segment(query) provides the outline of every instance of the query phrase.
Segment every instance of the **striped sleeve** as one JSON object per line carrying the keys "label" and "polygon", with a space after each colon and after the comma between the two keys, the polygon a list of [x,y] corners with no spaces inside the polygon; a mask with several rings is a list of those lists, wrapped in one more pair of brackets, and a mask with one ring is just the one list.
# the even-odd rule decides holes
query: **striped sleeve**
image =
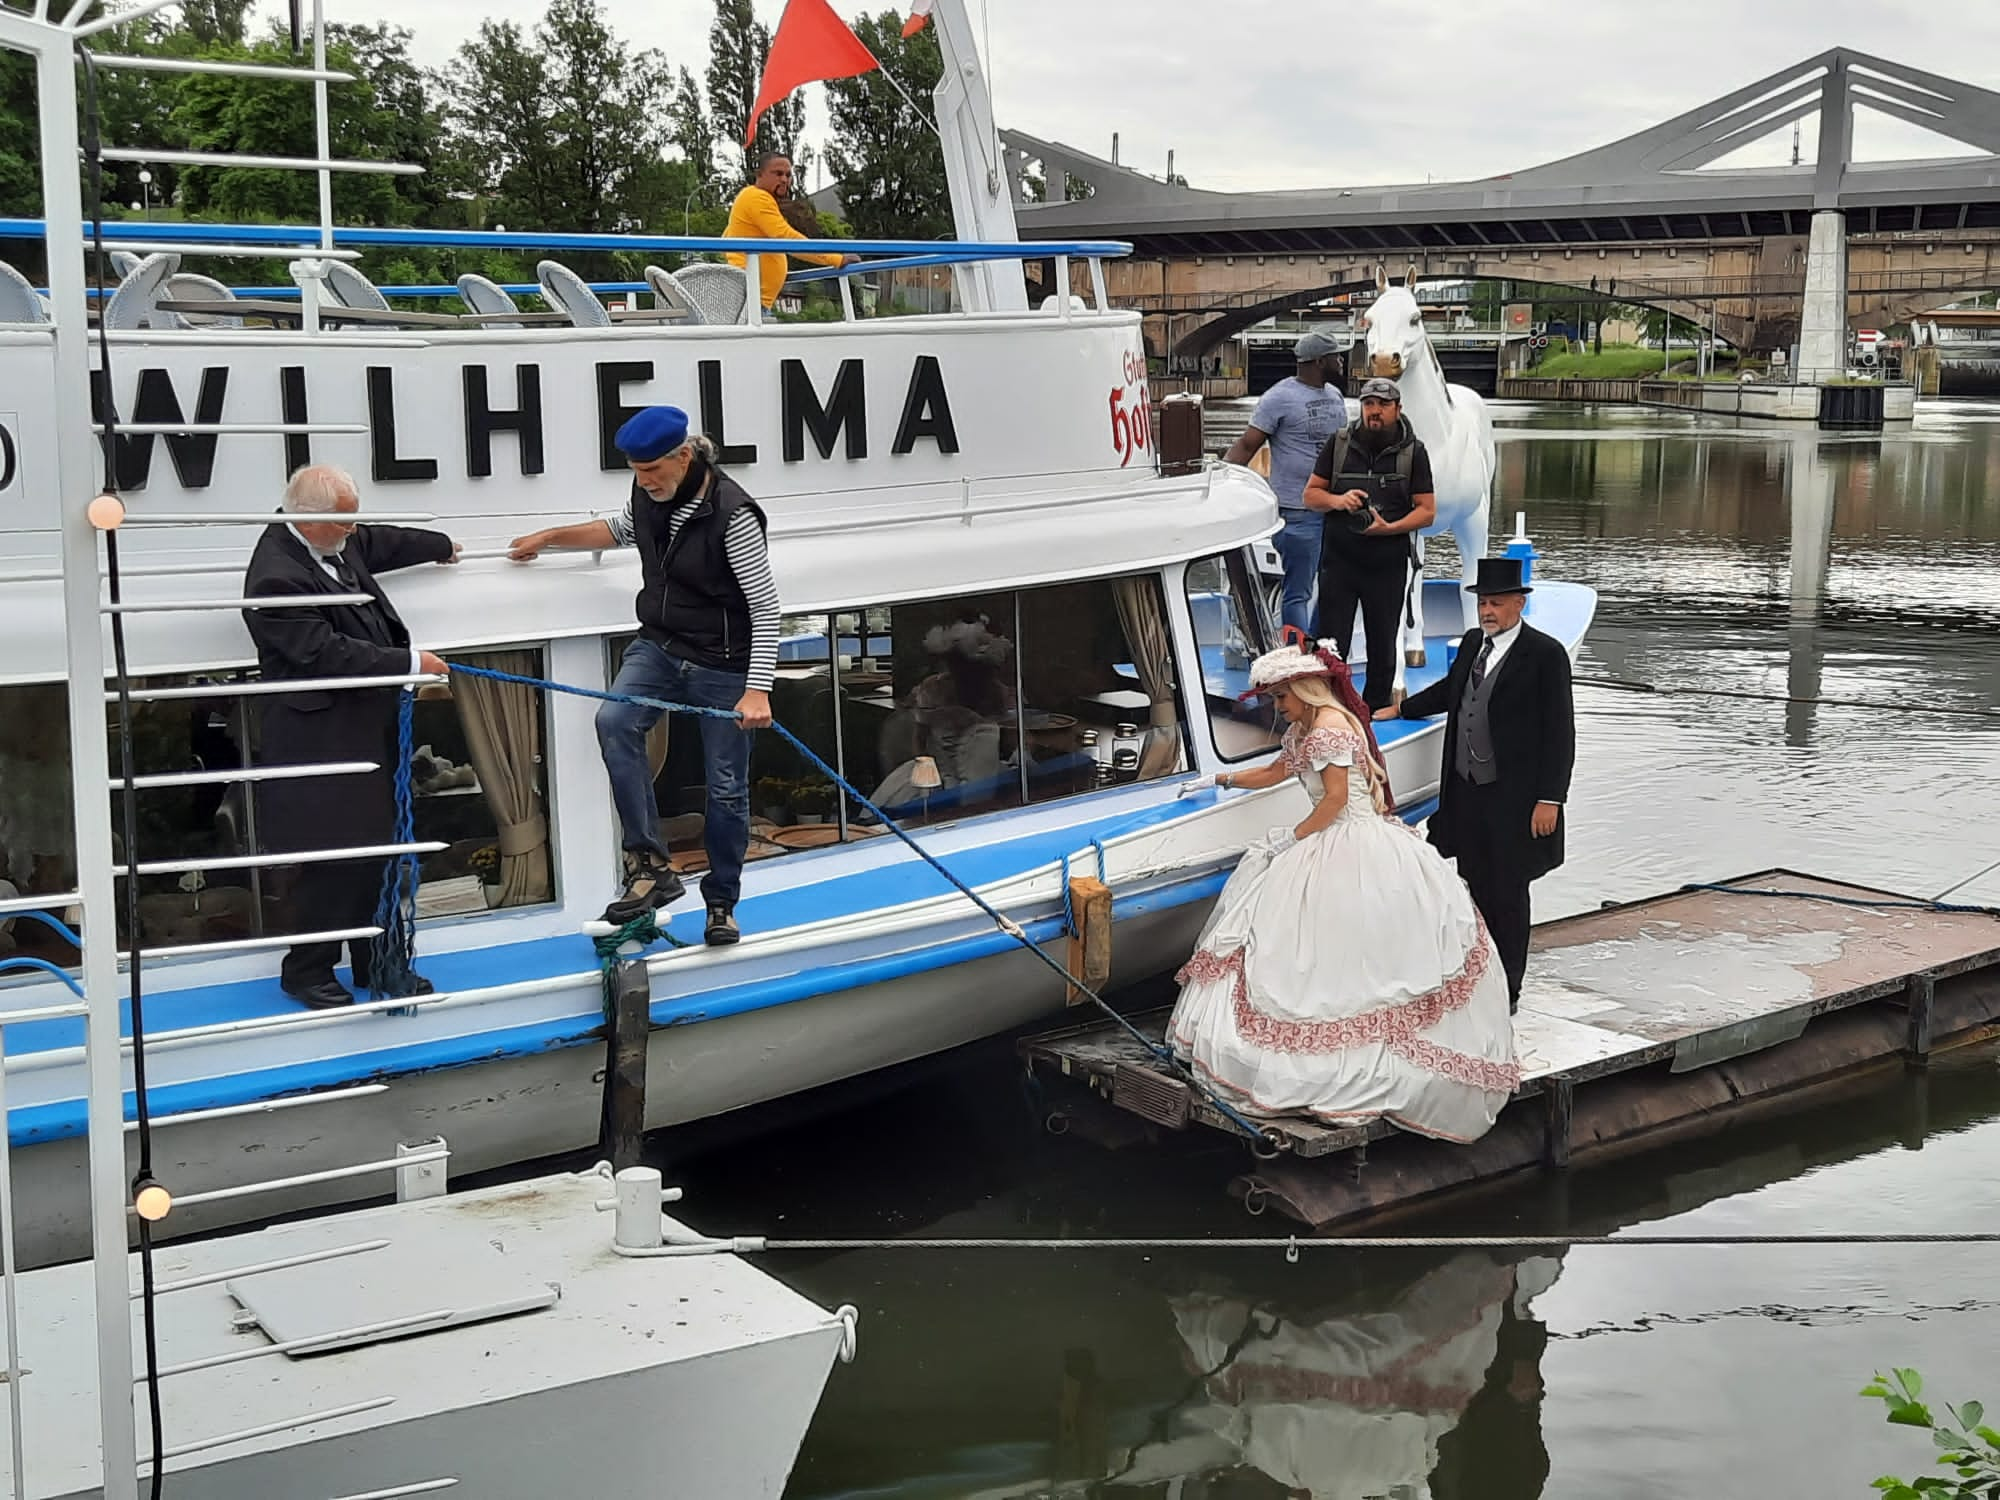
{"label": "striped sleeve", "polygon": [[771,569],[763,530],[750,510],[740,509],[731,517],[724,541],[725,551],[733,574],[747,601],[752,622],[750,662],[747,671],[746,688],[768,692],[775,678],[780,622],[780,599]]}
{"label": "striped sleeve", "polygon": [[614,544],[621,547],[633,545],[635,538],[635,524],[633,512],[634,498],[628,495],[626,503],[620,512],[614,516],[603,517],[610,530]]}

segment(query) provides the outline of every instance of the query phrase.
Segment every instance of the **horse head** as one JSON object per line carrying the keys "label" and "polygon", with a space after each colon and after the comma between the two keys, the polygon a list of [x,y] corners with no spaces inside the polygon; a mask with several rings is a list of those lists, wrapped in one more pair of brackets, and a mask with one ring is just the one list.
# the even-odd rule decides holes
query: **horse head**
{"label": "horse head", "polygon": [[1385,287],[1360,320],[1366,337],[1369,375],[1400,379],[1406,370],[1429,364],[1428,342],[1421,311],[1409,285]]}

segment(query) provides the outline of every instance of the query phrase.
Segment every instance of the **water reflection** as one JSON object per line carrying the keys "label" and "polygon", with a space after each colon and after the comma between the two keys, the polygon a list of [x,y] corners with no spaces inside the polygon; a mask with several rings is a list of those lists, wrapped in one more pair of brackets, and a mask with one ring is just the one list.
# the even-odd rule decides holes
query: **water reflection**
{"label": "water reflection", "polygon": [[[1151,1500],[1286,1496],[1526,1497],[1863,1494],[1875,1474],[1923,1469],[1929,1452],[1852,1395],[1879,1364],[1915,1364],[1953,1399],[1993,1398],[1991,1352],[2000,1342],[1989,1246],[1738,1251],[1581,1249],[1554,1270],[1531,1261],[1308,1252],[1290,1267],[1276,1248],[1250,1253],[860,1252],[770,1267],[819,1301],[862,1305],[860,1360],[836,1371],[788,1492],[799,1499],[1144,1496]],[[1602,602],[1579,672],[1681,687],[1985,709],[2000,700],[2000,447],[2000,406],[1927,402],[1915,427],[1862,438],[1630,408],[1497,407],[1500,511],[1524,510],[1548,572],[1597,586]],[[1569,864],[1536,888],[1538,917],[1777,865],[1928,895],[2000,858],[2000,723],[1987,718],[1581,689]],[[1241,1162],[1229,1145],[1180,1137],[1116,1154],[1046,1137],[1004,1044],[878,1102],[732,1151],[671,1164],[699,1223],[718,1232],[830,1235],[1256,1235],[1286,1228],[1242,1215],[1222,1190]],[[1939,1059],[1925,1075],[1873,1074],[1800,1112],[1748,1116],[1723,1135],[1599,1167],[1519,1177],[1406,1222],[1412,1233],[1608,1233],[1651,1222],[1682,1231],[2000,1230],[2000,1054],[1990,1047]],[[1232,439],[1248,409],[1210,412],[1210,441]],[[1999,872],[1967,886],[1965,900],[2000,901]]]}
{"label": "water reflection", "polygon": [[1098,1493],[1149,1493],[1171,1481],[1200,1480],[1206,1493],[1310,1496],[1314,1500],[1403,1500],[1539,1496],[1549,1463],[1540,1435],[1541,1355],[1548,1333],[1532,1313],[1532,1300],[1556,1280],[1560,1263],[1554,1257],[1529,1257],[1514,1265],[1470,1251],[1446,1261],[1395,1292],[1376,1291],[1362,1306],[1319,1315],[1284,1315],[1244,1298],[1200,1291],[1168,1299],[1199,1394],[1159,1417],[1160,1433],[1134,1449]]}

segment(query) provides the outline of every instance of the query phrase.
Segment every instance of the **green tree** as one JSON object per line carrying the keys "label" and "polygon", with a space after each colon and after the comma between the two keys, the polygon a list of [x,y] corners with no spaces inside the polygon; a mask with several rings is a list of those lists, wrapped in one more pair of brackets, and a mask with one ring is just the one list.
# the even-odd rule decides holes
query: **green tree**
{"label": "green tree", "polygon": [[461,45],[448,77],[452,125],[459,148],[479,189],[493,197],[496,220],[551,227],[562,222],[564,211],[557,170],[557,123],[549,65],[538,47],[531,45],[515,22],[484,20],[475,36]]}
{"label": "green tree", "polygon": [[716,175],[715,138],[698,83],[689,69],[683,65],[678,71],[676,83],[667,110],[669,144],[693,172],[696,181],[705,181]]}
{"label": "green tree", "polygon": [[754,174],[755,164],[765,153],[778,152],[792,157],[803,181],[807,164],[798,157],[798,139],[805,121],[802,92],[770,106],[760,118],[755,138],[746,149],[744,139],[771,43],[770,29],[757,22],[749,0],[715,0],[715,17],[711,26],[707,88],[714,135],[741,159],[745,182]]}
{"label": "green tree", "polygon": [[33,62],[23,53],[0,50],[0,215],[38,217],[42,210],[37,141],[37,111]]}
{"label": "green tree", "polygon": [[927,26],[908,39],[901,36],[902,18],[893,10],[857,19],[854,32],[882,64],[879,70],[826,83],[832,133],[827,158],[839,187],[843,209],[858,233],[867,238],[933,238],[951,232],[953,223],[942,152],[932,122],[908,101],[930,98],[942,75],[942,58],[935,28]]}
{"label": "green tree", "polygon": [[[407,34],[382,28],[335,31],[329,27],[328,66],[356,74],[356,80],[329,89],[330,133],[344,159],[395,161],[406,153],[425,154],[422,120],[432,116],[417,72],[406,56]],[[313,92],[294,80],[196,74],[179,77],[167,123],[170,142],[196,151],[310,158],[317,153]],[[178,205],[190,215],[240,219],[317,220],[318,210],[316,175],[298,170],[233,167],[192,167],[182,170],[177,187]],[[333,178],[334,214],[340,221],[379,224],[411,223],[435,189],[405,175],[337,173]],[[250,47],[209,47],[204,55],[278,67],[293,65],[288,41],[274,35]],[[415,88],[417,122],[405,117]],[[369,66],[384,73],[380,93]]]}
{"label": "green tree", "polygon": [[546,229],[598,232],[636,227],[657,215],[663,180],[659,171],[669,99],[664,67],[654,52],[633,53],[607,25],[599,0],[554,0],[528,40],[513,23],[484,22],[477,37],[462,46],[451,76],[452,114],[469,183],[495,197],[494,211],[502,221]]}

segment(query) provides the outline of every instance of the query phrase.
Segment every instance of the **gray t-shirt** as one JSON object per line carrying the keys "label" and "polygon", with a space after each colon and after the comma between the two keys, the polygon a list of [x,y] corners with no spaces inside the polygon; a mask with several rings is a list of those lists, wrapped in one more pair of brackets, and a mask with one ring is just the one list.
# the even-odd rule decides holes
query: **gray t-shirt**
{"label": "gray t-shirt", "polygon": [[1316,389],[1290,376],[1269,389],[1259,400],[1249,424],[1268,435],[1272,452],[1269,481],[1282,509],[1303,509],[1302,492],[1325,443],[1346,424],[1345,396],[1331,381]]}

